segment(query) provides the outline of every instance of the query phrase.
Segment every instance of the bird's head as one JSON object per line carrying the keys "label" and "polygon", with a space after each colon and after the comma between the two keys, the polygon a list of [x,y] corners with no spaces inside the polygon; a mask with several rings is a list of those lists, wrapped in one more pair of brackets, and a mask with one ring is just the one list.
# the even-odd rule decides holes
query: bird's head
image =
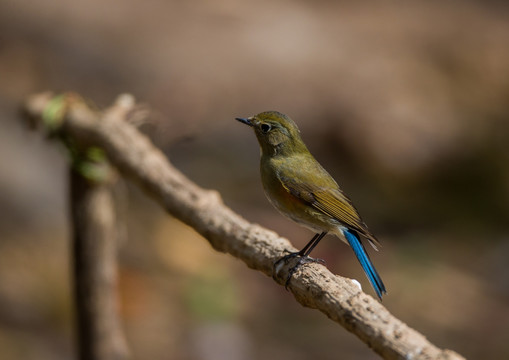
{"label": "bird's head", "polygon": [[299,130],[296,124],[286,115],[276,111],[266,111],[248,118],[237,118],[235,119],[253,128],[261,148],[264,155],[272,156],[277,155],[289,155],[296,152],[308,151],[301,139]]}

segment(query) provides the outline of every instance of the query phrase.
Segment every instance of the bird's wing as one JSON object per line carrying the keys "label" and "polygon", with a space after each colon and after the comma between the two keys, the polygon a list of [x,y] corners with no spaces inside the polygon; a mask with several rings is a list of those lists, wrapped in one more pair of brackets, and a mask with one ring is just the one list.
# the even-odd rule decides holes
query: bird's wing
{"label": "bird's wing", "polygon": [[348,228],[356,231],[366,238],[376,250],[380,243],[369,230],[366,225],[360,217],[357,211],[350,200],[340,189],[335,186],[322,186],[312,185],[308,183],[299,182],[294,179],[279,177],[283,186],[287,191],[301,200],[309,204],[318,210],[337,220]]}

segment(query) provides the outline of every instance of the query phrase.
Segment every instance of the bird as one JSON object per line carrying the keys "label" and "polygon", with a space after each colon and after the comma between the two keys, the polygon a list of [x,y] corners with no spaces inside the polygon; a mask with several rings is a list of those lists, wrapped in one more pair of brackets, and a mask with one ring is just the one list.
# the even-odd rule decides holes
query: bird
{"label": "bird", "polygon": [[379,299],[382,300],[382,295],[387,293],[384,283],[374,266],[361,240],[366,239],[376,251],[380,243],[368,228],[351,201],[340,188],[333,178],[312,155],[302,140],[299,129],[294,121],[285,114],[275,111],[266,111],[247,118],[236,117],[236,120],[251,127],[254,131],[261,149],[260,166],[261,179],[265,194],[271,204],[283,215],[316,233],[313,237],[300,251],[287,254],[274,263],[274,267],[282,261],[286,263],[289,259],[297,257],[300,259],[290,271],[285,286],[287,288],[294,273],[300,265],[312,262],[324,263],[323,259],[312,259],[309,255],[326,234],[330,233],[336,236],[351,247],[374,290]]}

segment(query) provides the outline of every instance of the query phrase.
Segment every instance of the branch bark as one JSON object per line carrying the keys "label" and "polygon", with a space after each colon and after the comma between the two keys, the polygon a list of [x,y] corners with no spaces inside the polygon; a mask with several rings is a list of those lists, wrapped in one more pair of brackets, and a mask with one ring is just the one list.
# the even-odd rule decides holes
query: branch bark
{"label": "branch bark", "polygon": [[[134,181],[171,214],[196,230],[218,251],[228,253],[241,260],[249,267],[262,272],[268,276],[273,276],[273,263],[283,255],[285,249],[294,249],[289,241],[262,227],[248,222],[225,205],[216,191],[204,190],[189,180],[170,163],[163,153],[153,146],[149,139],[125,121],[127,113],[121,102],[117,102],[108,112],[102,113],[91,110],[85,103],[74,96],[69,96],[64,105],[65,110],[59,130],[77,141],[94,145],[104,149],[110,161],[126,176]],[[319,310],[331,319],[353,333],[385,359],[464,359],[452,350],[441,349],[432,344],[421,334],[390,314],[383,305],[370,296],[362,292],[352,280],[335,275],[322,266],[315,263],[301,268],[294,274],[289,288],[298,302],[304,306]],[[39,123],[52,99],[51,93],[31,96],[25,103],[25,110],[33,123]],[[291,263],[280,268],[274,278],[279,284],[284,284]]]}
{"label": "branch bark", "polygon": [[117,230],[114,201],[112,191],[113,184],[108,181],[94,182],[87,179],[75,169],[70,168],[70,203],[73,228],[73,247],[75,300],[77,319],[77,333],[79,360],[125,360],[129,358],[127,344],[121,328],[118,311],[117,290]]}

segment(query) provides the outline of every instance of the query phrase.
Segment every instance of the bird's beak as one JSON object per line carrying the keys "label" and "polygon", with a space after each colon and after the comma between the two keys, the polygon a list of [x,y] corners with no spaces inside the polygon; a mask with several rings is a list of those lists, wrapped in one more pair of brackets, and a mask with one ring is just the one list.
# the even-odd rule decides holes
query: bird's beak
{"label": "bird's beak", "polygon": [[237,120],[247,125],[252,127],[253,125],[250,120],[250,118],[234,118]]}

